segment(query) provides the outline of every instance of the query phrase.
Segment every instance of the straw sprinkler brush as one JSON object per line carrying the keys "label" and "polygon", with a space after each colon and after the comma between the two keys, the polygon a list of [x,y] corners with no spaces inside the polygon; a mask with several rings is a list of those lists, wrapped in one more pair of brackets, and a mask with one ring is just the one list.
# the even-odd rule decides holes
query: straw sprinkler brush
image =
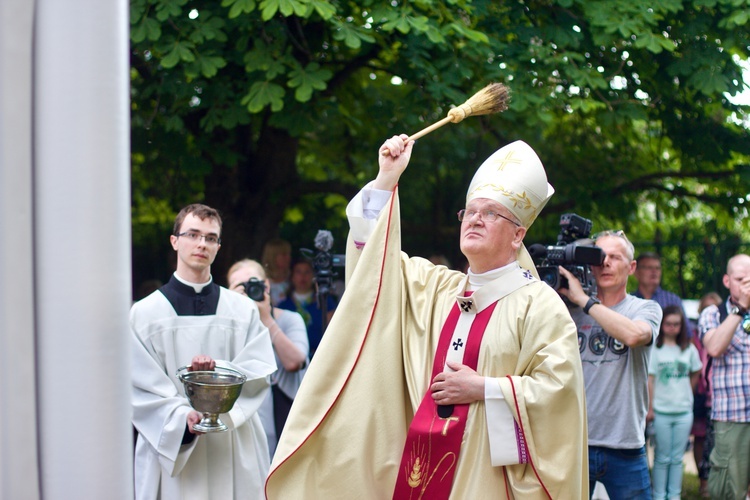
{"label": "straw sprinkler brush", "polygon": [[[476,116],[497,113],[506,110],[510,95],[508,87],[499,83],[491,83],[476,93],[464,103],[451,109],[445,118],[433,124],[410,136],[407,140],[416,140],[444,125],[448,123],[458,123],[470,116]],[[389,154],[387,147],[381,150],[383,157]]]}

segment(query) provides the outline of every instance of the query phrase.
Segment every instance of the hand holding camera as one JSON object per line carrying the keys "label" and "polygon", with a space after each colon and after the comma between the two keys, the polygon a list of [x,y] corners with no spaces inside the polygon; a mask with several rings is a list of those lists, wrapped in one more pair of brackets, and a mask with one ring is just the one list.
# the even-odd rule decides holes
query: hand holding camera
{"label": "hand holding camera", "polygon": [[245,294],[250,298],[256,302],[260,313],[261,321],[266,322],[269,318],[273,318],[273,309],[270,300],[270,295],[266,290],[266,286],[264,282],[252,276],[247,282],[241,284]]}
{"label": "hand holding camera", "polygon": [[[555,290],[569,289],[573,286],[568,283],[574,281],[579,283],[582,292],[589,297],[595,295],[596,285],[590,266],[603,264],[605,256],[601,248],[597,247],[590,238],[592,222],[576,214],[563,214],[560,219],[560,231],[555,245],[532,244],[528,250],[535,264],[541,280],[547,283]],[[568,271],[563,273],[561,269]]]}

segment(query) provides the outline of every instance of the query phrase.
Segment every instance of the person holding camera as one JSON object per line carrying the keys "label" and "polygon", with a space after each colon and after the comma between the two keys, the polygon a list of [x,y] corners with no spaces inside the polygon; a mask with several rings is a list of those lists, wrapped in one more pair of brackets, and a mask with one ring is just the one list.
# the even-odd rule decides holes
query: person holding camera
{"label": "person holding camera", "polygon": [[634,273],[636,265],[633,245],[622,231],[605,231],[595,236],[595,244],[606,253],[602,266],[591,266],[597,289],[595,298],[588,296],[577,279],[561,265],[558,270],[568,281],[568,288],[560,288],[559,292],[575,306],[570,312],[578,330],[579,351],[583,365],[588,413],[589,478],[592,492],[597,481],[604,485],[610,498],[651,499],[651,485],[645,443],[645,429],[648,406],[648,367],[651,347],[661,324],[662,310],[658,303],[629,295],[626,291],[628,276]]}
{"label": "person holding camera", "polygon": [[[288,297],[277,304],[278,308],[298,312],[306,324],[309,346],[309,358],[312,359],[318,347],[325,332],[326,326],[330,321],[337,306],[337,302],[333,296],[328,294],[319,296],[316,292],[315,271],[313,263],[308,258],[299,258],[292,265],[292,272],[291,279],[292,287]],[[321,300],[325,300],[325,316],[322,306]]]}
{"label": "person holding camera", "polygon": [[255,301],[259,311],[261,321],[269,330],[278,368],[277,372],[271,376],[271,391],[264,400],[259,412],[268,441],[270,457],[274,454],[278,437],[282,431],[291,406],[303,377],[309,348],[306,328],[303,319],[298,313],[272,307],[269,281],[261,264],[251,259],[244,259],[233,264],[227,273],[227,281],[229,289],[248,296]]}
{"label": "person holding camera", "polygon": [[307,372],[274,457],[266,489],[268,499],[303,498],[422,498],[434,500],[453,498],[584,498],[588,491],[585,404],[582,372],[574,325],[561,298],[534,275],[536,270],[522,242],[527,230],[554,192],[536,152],[520,140],[498,150],[479,167],[467,191],[465,208],[459,211],[461,251],[469,261],[468,275],[402,252],[397,182],[409,163],[414,142],[403,135],[387,139],[380,152],[378,178],[363,188],[347,207],[350,226],[346,258],[347,290]]}
{"label": "person holding camera", "polygon": [[750,255],[738,254],[729,259],[723,281],[724,286],[729,290],[729,296],[724,304],[709,306],[701,312],[698,324],[700,338],[711,360],[710,383],[712,394],[711,417],[713,425],[714,445],[710,455],[710,470],[708,480],[708,493],[712,499],[745,499],[750,481],[750,376],[750,279]]}
{"label": "person holding camera", "polygon": [[[138,434],[135,453],[135,499],[223,499],[260,498],[269,463],[268,445],[258,411],[269,389],[267,379],[276,369],[270,334],[259,318],[258,308],[252,300],[217,285],[212,279],[210,268],[220,248],[222,223],[219,213],[207,205],[191,204],[177,214],[170,242],[177,255],[176,271],[166,284],[132,306],[130,317],[132,340],[132,420]],[[201,433],[193,428],[204,416],[192,409],[177,374],[184,366],[193,372],[226,368],[238,370],[247,377],[240,395],[230,412],[220,415],[229,431]]]}

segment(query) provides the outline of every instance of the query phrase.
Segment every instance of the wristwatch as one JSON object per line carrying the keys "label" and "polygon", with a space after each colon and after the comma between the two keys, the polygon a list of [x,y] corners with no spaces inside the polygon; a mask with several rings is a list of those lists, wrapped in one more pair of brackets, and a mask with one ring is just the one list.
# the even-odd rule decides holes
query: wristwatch
{"label": "wristwatch", "polygon": [[741,308],[740,306],[736,305],[732,305],[729,310],[729,313],[732,314],[742,316],[746,316],[744,315],[748,314],[748,309]]}
{"label": "wristwatch", "polygon": [[593,297],[590,297],[588,301],[584,307],[583,306],[583,311],[585,314],[589,314],[589,310],[596,304],[600,304],[599,300]]}

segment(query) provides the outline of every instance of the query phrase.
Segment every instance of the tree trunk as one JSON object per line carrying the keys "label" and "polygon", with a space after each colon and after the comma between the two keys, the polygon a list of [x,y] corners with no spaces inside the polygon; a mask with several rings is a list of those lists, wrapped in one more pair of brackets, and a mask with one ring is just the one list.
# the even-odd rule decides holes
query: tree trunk
{"label": "tree trunk", "polygon": [[212,267],[213,278],[220,284],[226,285],[226,272],[233,263],[243,258],[260,260],[263,244],[277,234],[286,207],[297,199],[299,179],[296,164],[298,139],[289,135],[286,131],[266,126],[262,131],[255,150],[247,155],[247,162],[234,168],[215,168],[212,174],[206,181],[206,203],[220,210],[224,223],[221,249]]}

